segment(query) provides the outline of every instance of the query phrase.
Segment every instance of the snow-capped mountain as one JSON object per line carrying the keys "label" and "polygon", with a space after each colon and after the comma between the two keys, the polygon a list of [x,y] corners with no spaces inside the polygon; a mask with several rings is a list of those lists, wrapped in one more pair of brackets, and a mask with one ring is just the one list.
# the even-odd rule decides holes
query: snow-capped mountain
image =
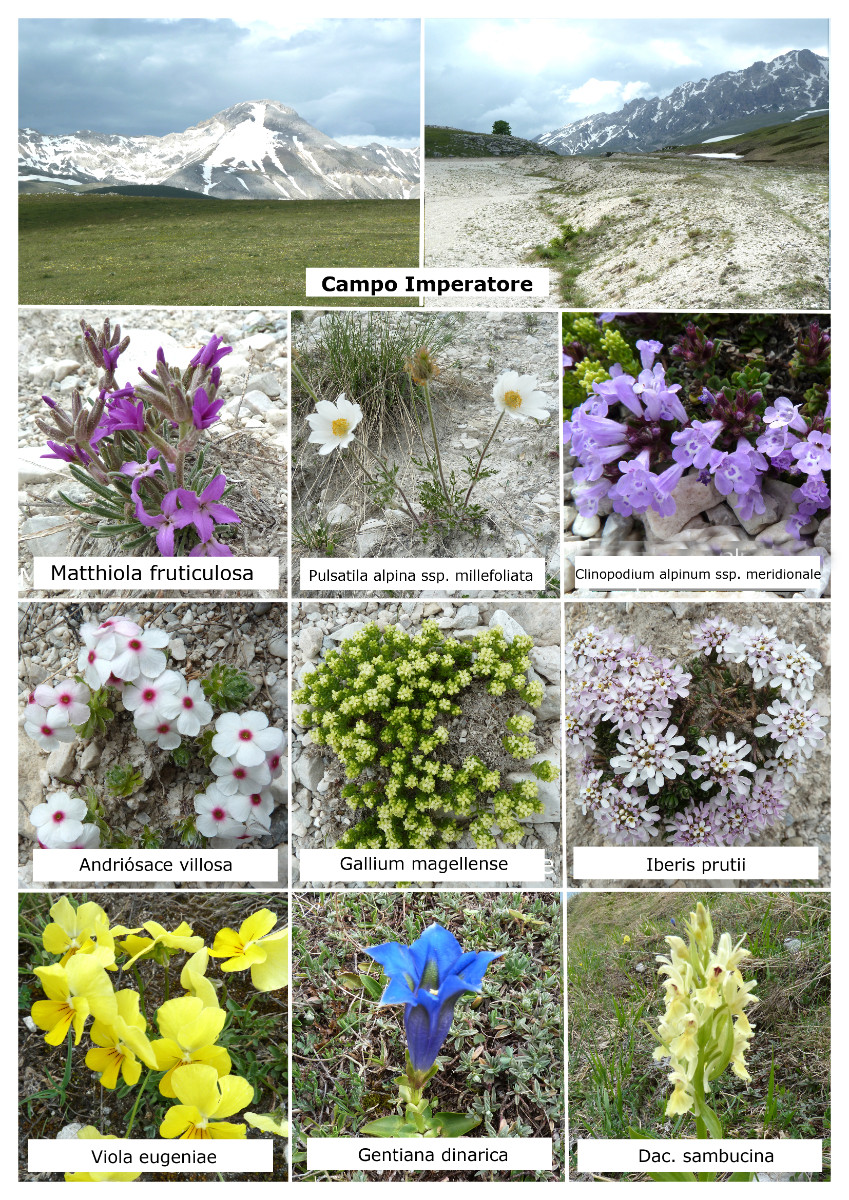
{"label": "snow-capped mountain", "polygon": [[594,154],[620,150],[638,152],[657,149],[670,144],[685,144],[705,139],[706,133],[738,133],[775,121],[775,114],[787,113],[787,120],[803,112],[828,108],[828,59],[805,49],[785,53],[766,63],[759,61],[744,70],[728,72],[677,87],[666,98],[634,99],[616,112],[595,114],[539,136],[536,140],[561,154]]}
{"label": "snow-capped mountain", "polygon": [[161,136],[124,136],[84,131],[53,137],[28,128],[19,132],[19,179],[22,184],[42,182],[84,187],[133,184],[170,186],[222,199],[407,199],[418,195],[419,177],[418,149],[399,149],[374,143],[361,147],[345,147],[309,125],[294,109],[269,100],[237,104],[182,132]]}

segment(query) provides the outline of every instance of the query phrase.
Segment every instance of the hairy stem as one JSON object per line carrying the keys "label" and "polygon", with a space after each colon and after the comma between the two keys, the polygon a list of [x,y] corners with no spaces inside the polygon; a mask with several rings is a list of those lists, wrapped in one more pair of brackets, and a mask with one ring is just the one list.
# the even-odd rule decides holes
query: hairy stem
{"label": "hairy stem", "polygon": [[504,416],[504,411],[502,410],[488,439],[481,453],[475,472],[463,501],[463,510],[467,507],[471,493],[478,479],[485,457]]}

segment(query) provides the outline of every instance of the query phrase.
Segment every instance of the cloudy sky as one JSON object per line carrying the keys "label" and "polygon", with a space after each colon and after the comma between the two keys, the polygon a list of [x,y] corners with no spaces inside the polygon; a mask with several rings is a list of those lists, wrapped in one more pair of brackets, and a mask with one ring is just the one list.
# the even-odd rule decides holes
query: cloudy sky
{"label": "cloudy sky", "polygon": [[532,137],[594,113],[615,111],[636,97],[665,96],[680,84],[769,60],[789,50],[805,48],[827,56],[828,22],[821,19],[651,19],[548,20],[544,19],[433,19],[426,21],[425,120],[430,123],[488,132],[496,119],[506,119],[515,135]]}
{"label": "cloudy sky", "polygon": [[405,147],[419,144],[419,21],[403,19],[355,19],[243,21],[236,19],[26,19],[19,22],[20,102],[19,124],[53,135],[82,129],[129,135],[160,135],[183,130],[242,100],[272,99],[287,105],[324,133],[349,145],[379,140]]}

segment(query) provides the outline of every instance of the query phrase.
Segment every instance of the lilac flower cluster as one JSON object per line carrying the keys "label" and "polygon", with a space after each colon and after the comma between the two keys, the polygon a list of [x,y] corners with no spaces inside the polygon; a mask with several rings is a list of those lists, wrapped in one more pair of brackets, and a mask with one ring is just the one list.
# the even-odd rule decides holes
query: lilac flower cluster
{"label": "lilac flower cluster", "polygon": [[[87,621],[81,627],[82,646],[77,661],[79,676],[54,685],[40,684],[30,696],[24,712],[24,731],[46,751],[74,740],[89,717],[92,693],[107,687],[119,692],[124,709],[132,714],[135,728],[142,742],[174,752],[185,739],[196,740],[213,721],[213,710],[199,681],[187,680],[183,672],[167,668],[166,650],[170,636],[162,630],[141,627],[130,619],[114,616],[96,625]],[[221,837],[237,843],[268,833],[274,803],[270,785],[282,772],[283,731],[269,725],[266,714],[251,711],[243,713],[224,712],[216,718],[211,744],[215,754],[210,766],[216,780],[195,797],[196,827],[206,837]],[[63,799],[56,805],[38,806],[32,817],[40,847],[75,847],[80,837],[99,835],[96,827],[83,826],[89,833],[81,836],[76,827],[85,811],[84,801]]]}
{"label": "lilac flower cluster", "polygon": [[201,435],[218,421],[224,401],[217,396],[221,380],[220,362],[232,351],[215,335],[197,352],[182,375],[166,363],[161,347],[151,374],[139,369],[142,381],[118,387],[116,377],[120,355],[127,347],[130,338],[121,338],[119,325],[113,331],[107,321],[99,335],[83,321],[84,347],[89,360],[102,371],[96,400],[88,407],[77,390],[72,393],[70,413],[63,410],[48,396],[42,397],[51,412],[51,422],[37,422],[48,438],[50,452],[42,456],[69,462],[76,475],[94,494],[93,504],[74,507],[105,522],[100,529],[113,534],[129,549],[153,541],[161,555],[232,556],[232,548],[215,536],[217,526],[240,523],[237,512],[220,502],[228,482],[222,472],[205,479],[200,466],[190,467],[188,456],[197,449]]}
{"label": "lilac flower cluster", "polygon": [[684,725],[701,710],[701,668],[695,676],[613,629],[582,628],[565,647],[565,751],[577,761],[577,806],[594,820],[606,841],[622,845],[639,845],[659,836],[674,845],[743,845],[783,819],[793,782],[804,772],[807,760],[824,739],[824,719],[810,703],[819,664],[805,649],[777,637],[775,630],[760,626],[737,627],[722,617],[704,621],[692,631],[692,647],[725,667],[748,667],[755,689],[773,687],[779,695],[750,727],[750,740],[730,730],[707,731],[689,743]]}
{"label": "lilac flower cluster", "polygon": [[[798,485],[793,497],[797,509],[787,521],[787,530],[796,538],[816,513],[830,506],[829,483],[831,436],[826,428],[830,418],[830,398],[825,412],[808,421],[786,396],[766,405],[762,393],[739,390],[732,397],[702,389],[699,396],[689,401],[690,412],[678,395],[682,386],[668,383],[664,367],[654,360],[664,347],[659,341],[643,340],[636,342],[643,368],[636,379],[614,363],[608,380],[592,383],[593,396],[576,408],[564,425],[564,441],[580,461],[574,472],[574,501],[582,516],[594,516],[604,498],[622,515],[642,514],[651,509],[664,517],[676,512],[675,491],[685,472],[694,472],[703,483],[711,481],[744,521],[765,511],[764,486],[766,479],[791,479]],[[712,352],[712,343],[678,344],[670,352],[690,362]]]}

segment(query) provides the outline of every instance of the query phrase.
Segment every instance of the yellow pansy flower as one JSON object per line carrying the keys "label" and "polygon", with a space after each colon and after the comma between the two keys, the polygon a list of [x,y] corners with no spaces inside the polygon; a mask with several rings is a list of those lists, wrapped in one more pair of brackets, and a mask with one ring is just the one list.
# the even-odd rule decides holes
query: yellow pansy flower
{"label": "yellow pansy flower", "polygon": [[233,1124],[221,1119],[231,1116],[243,1109],[253,1099],[254,1090],[247,1080],[238,1076],[227,1076],[219,1080],[214,1067],[192,1063],[173,1075],[174,1092],[181,1103],[170,1108],[160,1126],[161,1137],[194,1140],[245,1138],[246,1128],[244,1124]]}
{"label": "yellow pansy flower", "polygon": [[107,962],[108,954],[100,956],[104,966],[114,964],[114,937],[109,930],[109,918],[103,909],[94,902],[85,902],[75,909],[67,897],[63,897],[48,910],[53,920],[44,929],[42,939],[44,949],[50,953],[62,956],[60,965],[65,966],[75,953],[91,953],[96,947],[111,952],[111,959]]}
{"label": "yellow pansy flower", "polygon": [[167,1072],[159,1084],[160,1093],[171,1098],[175,1097],[174,1079],[175,1073],[194,1063],[202,1063],[214,1069],[217,1076],[226,1076],[230,1070],[231,1061],[226,1049],[215,1044],[226,1020],[227,1013],[218,1007],[205,1006],[200,997],[184,996],[166,1002],[157,1010],[157,1025],[164,1036],[152,1043],[157,1069]]}
{"label": "yellow pansy flower", "polygon": [[205,975],[209,960],[209,950],[204,947],[191,956],[183,967],[180,978],[181,985],[188,994],[201,998],[205,1007],[218,1008],[218,999],[214,984]]}
{"label": "yellow pansy flower", "polygon": [[251,1112],[245,1112],[244,1117],[247,1123],[253,1127],[265,1132],[269,1132],[285,1138],[289,1138],[289,1123],[279,1114],[259,1114]]}
{"label": "yellow pansy flower", "polygon": [[100,1075],[101,1086],[111,1089],[115,1088],[120,1074],[129,1085],[135,1085],[140,1077],[141,1065],[139,1058],[153,1069],[158,1069],[153,1049],[145,1034],[146,1020],[139,1010],[139,993],[126,989],[116,993],[117,1013],[110,1022],[95,1020],[90,1031],[90,1037],[96,1046],[87,1052],[85,1060],[86,1066]]}
{"label": "yellow pansy flower", "polygon": [[217,934],[210,952],[212,956],[225,959],[220,965],[223,972],[241,971],[250,967],[253,986],[263,992],[281,989],[289,984],[289,929],[282,929],[272,932],[277,921],[276,914],[267,909],[262,909],[248,917],[237,932],[227,926]]}
{"label": "yellow pansy flower", "polygon": [[[140,1177],[141,1172],[130,1172],[114,1171],[92,1172],[84,1171],[82,1172],[66,1172],[64,1176],[66,1182],[125,1181],[134,1181]],[[125,1140],[111,1134],[101,1134],[94,1126],[86,1126],[78,1131],[77,1138],[87,1140]]]}
{"label": "yellow pansy flower", "polygon": [[132,957],[124,965],[124,969],[129,968],[138,958],[149,953],[159,946],[175,950],[185,950],[193,953],[203,948],[203,937],[193,935],[192,927],[185,922],[181,922],[179,926],[172,932],[167,931],[163,926],[154,921],[143,922],[142,928],[151,936],[147,937],[132,937],[140,930],[128,930],[116,926],[114,933],[126,933],[131,935],[120,946]]}
{"label": "yellow pansy flower", "polygon": [[50,1045],[59,1045],[65,1040],[72,1025],[75,1036],[75,1044],[79,1044],[85,1024],[89,1016],[109,1021],[117,1014],[117,1004],[111,981],[96,954],[75,954],[65,966],[58,964],[34,969],[48,999],[35,1002],[31,1011],[32,1018],[38,1027],[47,1031],[45,1039]]}

